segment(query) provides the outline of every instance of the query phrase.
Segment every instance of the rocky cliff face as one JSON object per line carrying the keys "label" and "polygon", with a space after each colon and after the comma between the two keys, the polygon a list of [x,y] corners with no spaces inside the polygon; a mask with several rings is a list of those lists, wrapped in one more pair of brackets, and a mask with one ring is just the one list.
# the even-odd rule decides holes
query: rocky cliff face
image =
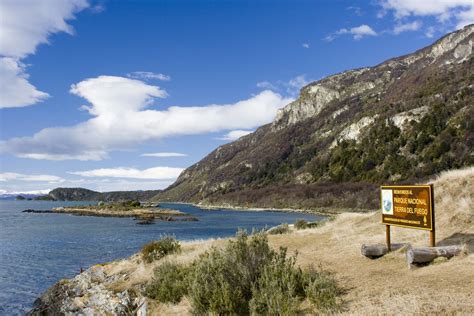
{"label": "rocky cliff face", "polygon": [[419,181],[444,170],[474,164],[474,63],[473,58],[474,24],[440,39],[432,45],[405,56],[394,58],[375,66],[343,72],[310,84],[303,88],[298,99],[281,109],[273,122],[232,143],[219,147],[202,160],[184,171],[173,185],[154,198],[158,200],[168,200],[278,207],[376,207],[376,201],[363,194],[373,195],[377,183]]}
{"label": "rocky cliff face", "polygon": [[450,64],[460,64],[472,58],[473,39],[472,35],[474,29],[471,25],[460,31],[447,35],[432,45],[413,54],[392,59],[372,68],[363,68],[349,71],[334,75],[313,83],[303,88],[299,99],[280,110],[272,125],[276,130],[317,115],[332,102],[337,101],[341,102],[352,97],[361,95],[369,92],[373,94],[381,94],[393,84],[396,80],[400,80],[408,69],[420,70],[431,65],[436,65],[449,68]]}

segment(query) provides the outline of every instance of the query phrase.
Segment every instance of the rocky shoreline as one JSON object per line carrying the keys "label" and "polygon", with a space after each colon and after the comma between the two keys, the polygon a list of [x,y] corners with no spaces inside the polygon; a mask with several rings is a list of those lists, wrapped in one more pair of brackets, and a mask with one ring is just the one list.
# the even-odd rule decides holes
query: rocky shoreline
{"label": "rocky shoreline", "polygon": [[26,314],[29,315],[68,315],[80,313],[84,315],[146,315],[146,299],[136,294],[135,289],[126,289],[122,291],[114,291],[110,286],[119,280],[127,277],[126,275],[118,274],[109,274],[102,265],[95,265],[71,279],[63,279],[51,287],[36,300],[33,305],[33,309]]}
{"label": "rocky shoreline", "polygon": [[197,203],[169,202],[176,204],[190,204],[194,206],[198,207],[204,210],[217,211],[223,209],[230,209],[230,210],[246,212],[248,211],[275,212],[300,213],[327,216],[335,215],[348,212],[353,213],[366,213],[373,212],[373,209],[338,208],[324,207],[326,208],[308,209],[282,208],[267,208],[247,206],[242,206],[227,204],[223,204],[217,205],[215,204]]}

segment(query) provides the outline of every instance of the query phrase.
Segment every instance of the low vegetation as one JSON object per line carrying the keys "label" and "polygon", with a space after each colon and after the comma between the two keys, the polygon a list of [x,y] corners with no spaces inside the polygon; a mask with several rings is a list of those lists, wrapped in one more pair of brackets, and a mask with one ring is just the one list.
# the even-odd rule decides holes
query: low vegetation
{"label": "low vegetation", "polygon": [[239,232],[235,241],[230,241],[222,248],[214,248],[202,254],[191,265],[182,265],[170,262],[164,263],[155,269],[155,276],[146,289],[146,295],[163,303],[178,303],[183,296],[187,296],[196,314],[251,314],[288,315],[303,312],[301,302],[308,301],[315,310],[328,312],[334,311],[340,306],[338,289],[336,283],[329,274],[312,269],[308,271],[304,271],[296,265],[296,256],[288,256],[286,249],[282,248],[278,251],[271,250],[265,233],[257,233],[249,237],[245,232]]}
{"label": "low vegetation", "polygon": [[274,227],[270,228],[267,232],[267,233],[272,235],[285,234],[289,232],[289,228],[288,224],[284,223]]}
{"label": "low vegetation", "polygon": [[308,222],[306,220],[300,219],[298,220],[294,223],[294,225],[295,229],[300,230],[300,229],[304,229],[308,228]]}
{"label": "low vegetation", "polygon": [[137,200],[129,200],[127,201],[121,202],[120,204],[125,207],[141,207],[141,203]]}
{"label": "low vegetation", "polygon": [[149,263],[162,258],[169,254],[180,252],[181,248],[180,244],[174,237],[170,236],[163,236],[160,240],[151,242],[143,246],[141,253],[144,260]]}
{"label": "low vegetation", "polygon": [[161,302],[167,302],[175,304],[179,303],[182,297],[187,293],[189,284],[188,280],[189,276],[190,268],[185,266],[170,262],[165,262],[154,270],[154,277],[146,289],[146,295]]}

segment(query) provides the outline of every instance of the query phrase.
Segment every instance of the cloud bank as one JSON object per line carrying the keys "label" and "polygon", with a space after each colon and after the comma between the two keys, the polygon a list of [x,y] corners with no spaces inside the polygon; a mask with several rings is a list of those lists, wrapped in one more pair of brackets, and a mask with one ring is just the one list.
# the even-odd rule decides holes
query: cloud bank
{"label": "cloud bank", "polygon": [[254,131],[248,130],[233,130],[226,134],[222,137],[218,138],[220,140],[232,141],[236,140],[253,132]]}
{"label": "cloud bank", "polygon": [[109,168],[95,169],[86,171],[82,171],[68,172],[71,174],[77,175],[85,177],[97,177],[120,178],[142,179],[155,180],[175,180],[184,169],[183,168],[163,167],[157,167],[140,170],[133,168],[119,167],[117,168]]}
{"label": "cloud bank", "polygon": [[46,128],[30,137],[14,138],[0,143],[0,152],[10,153],[23,158],[58,160],[76,159],[81,160],[101,160],[107,158],[110,151],[128,148],[144,141],[178,135],[189,135],[230,130],[254,128],[272,121],[278,109],[289,103],[291,99],[282,97],[277,93],[266,90],[248,99],[231,104],[185,107],[173,106],[163,110],[148,109],[157,98],[166,98],[166,92],[157,86],[149,85],[141,81],[128,78],[109,76],[101,76],[96,78],[90,78],[71,86],[71,93],[84,98],[90,102],[90,106],[85,107],[92,116],[89,120],[73,126]]}
{"label": "cloud bank", "polygon": [[0,182],[11,181],[31,181],[55,183],[64,181],[65,180],[60,177],[52,175],[32,175],[9,172],[5,172],[7,173],[0,173]]}
{"label": "cloud bank", "polygon": [[456,29],[460,29],[469,24],[474,23],[474,0],[425,0],[421,1],[405,0],[384,0],[379,2],[382,7],[382,11],[378,16],[383,16],[389,12],[392,12],[396,20],[400,20],[412,17],[424,17],[431,16],[436,17],[439,22],[443,23],[448,22],[452,22],[456,25]]}
{"label": "cloud bank", "polygon": [[74,18],[75,13],[87,8],[89,4],[86,0],[59,0],[35,1],[1,0],[0,5],[0,76],[2,80],[0,91],[0,108],[17,107],[22,107],[34,104],[43,100],[48,97],[47,93],[37,90],[28,80],[28,76],[26,72],[26,66],[20,61],[27,56],[35,53],[38,45],[48,42],[48,38],[51,34],[62,32],[73,34],[73,28],[66,21]]}

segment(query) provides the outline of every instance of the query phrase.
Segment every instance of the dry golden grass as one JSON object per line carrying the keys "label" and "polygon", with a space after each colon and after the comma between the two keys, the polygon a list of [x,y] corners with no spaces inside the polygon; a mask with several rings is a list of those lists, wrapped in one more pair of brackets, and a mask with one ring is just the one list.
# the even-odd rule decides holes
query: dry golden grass
{"label": "dry golden grass", "polygon": [[[334,272],[339,284],[345,289],[343,314],[368,315],[458,314],[474,315],[474,254],[465,254],[449,260],[441,260],[426,267],[411,269],[407,266],[403,249],[389,254],[379,259],[373,260],[363,257],[360,253],[360,248],[363,243],[385,243],[385,228],[380,222],[380,212],[366,214],[341,214],[333,221],[329,222],[318,228],[295,231],[289,234],[268,236],[272,247],[287,247],[290,253],[298,250],[298,262],[301,266],[320,265],[324,269]],[[433,183],[435,188],[436,224],[438,245],[466,243],[471,253],[474,240],[474,167],[441,174]],[[160,262],[150,264],[142,263],[138,257],[132,258],[107,265],[108,273],[116,274],[123,273],[127,274],[127,281],[120,284],[120,288],[126,288],[144,283],[151,278],[153,270]],[[212,246],[221,246],[226,240],[210,240],[206,241],[184,243],[182,254],[170,256],[164,260],[174,260],[181,263],[188,263]],[[429,241],[429,232],[392,227],[392,242],[407,242],[419,246],[427,246]],[[190,314],[190,305],[185,298],[179,305],[168,305],[149,302],[147,311],[152,315],[177,315]]]}

